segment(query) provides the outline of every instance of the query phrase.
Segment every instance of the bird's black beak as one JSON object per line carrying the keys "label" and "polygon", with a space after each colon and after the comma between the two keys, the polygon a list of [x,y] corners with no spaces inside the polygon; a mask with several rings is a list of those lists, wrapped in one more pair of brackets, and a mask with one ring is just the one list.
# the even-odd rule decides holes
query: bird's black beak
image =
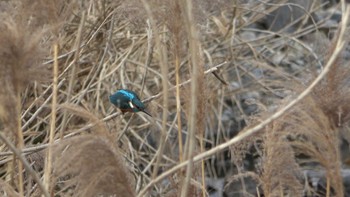
{"label": "bird's black beak", "polygon": [[143,112],[149,116],[152,117],[152,115],[148,112],[145,110],[141,111]]}

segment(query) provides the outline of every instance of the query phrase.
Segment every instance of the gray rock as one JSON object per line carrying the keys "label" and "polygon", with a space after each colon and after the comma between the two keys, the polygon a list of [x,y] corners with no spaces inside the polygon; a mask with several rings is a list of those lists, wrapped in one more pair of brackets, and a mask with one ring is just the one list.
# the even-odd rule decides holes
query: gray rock
{"label": "gray rock", "polygon": [[[309,10],[313,2],[312,0],[290,0],[284,5],[282,5],[274,11],[268,15],[267,16],[265,22],[268,29],[272,31],[279,31],[284,28],[291,23],[305,16]],[[296,29],[299,24],[298,23],[294,25],[287,29],[287,32],[292,32]],[[272,1],[272,3],[276,3],[276,6],[278,6],[279,1]]]}

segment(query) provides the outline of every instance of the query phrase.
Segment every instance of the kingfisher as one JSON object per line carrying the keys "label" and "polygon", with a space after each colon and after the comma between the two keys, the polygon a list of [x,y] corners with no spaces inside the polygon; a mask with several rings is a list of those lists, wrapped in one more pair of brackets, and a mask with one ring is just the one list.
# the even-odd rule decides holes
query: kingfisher
{"label": "kingfisher", "polygon": [[152,117],[145,109],[145,105],[144,104],[139,98],[135,92],[130,90],[125,89],[121,89],[109,96],[109,98],[110,102],[120,109],[123,114],[126,112],[134,112],[132,113],[140,112],[140,111]]}

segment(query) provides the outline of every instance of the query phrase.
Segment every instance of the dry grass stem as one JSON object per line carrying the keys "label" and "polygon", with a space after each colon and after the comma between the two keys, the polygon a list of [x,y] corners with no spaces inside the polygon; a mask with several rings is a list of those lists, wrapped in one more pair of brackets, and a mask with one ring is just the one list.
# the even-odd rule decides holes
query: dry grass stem
{"label": "dry grass stem", "polygon": [[45,164],[44,176],[44,180],[45,186],[48,191],[51,191],[50,184],[50,179],[52,167],[52,147],[54,143],[54,139],[56,127],[56,116],[57,106],[58,78],[58,62],[57,58],[58,54],[58,45],[54,44],[53,48],[54,54],[54,58],[53,79],[53,95],[51,105],[52,105],[50,126],[49,141],[47,154]]}

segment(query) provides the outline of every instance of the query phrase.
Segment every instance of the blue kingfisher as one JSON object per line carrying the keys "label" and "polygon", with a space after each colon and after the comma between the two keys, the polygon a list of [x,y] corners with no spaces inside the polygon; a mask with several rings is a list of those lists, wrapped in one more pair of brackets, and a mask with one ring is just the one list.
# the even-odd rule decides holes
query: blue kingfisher
{"label": "blue kingfisher", "polygon": [[125,89],[121,89],[109,96],[109,98],[110,102],[120,109],[123,114],[126,112],[143,112],[152,117],[145,109],[145,106],[134,91],[129,90]]}

